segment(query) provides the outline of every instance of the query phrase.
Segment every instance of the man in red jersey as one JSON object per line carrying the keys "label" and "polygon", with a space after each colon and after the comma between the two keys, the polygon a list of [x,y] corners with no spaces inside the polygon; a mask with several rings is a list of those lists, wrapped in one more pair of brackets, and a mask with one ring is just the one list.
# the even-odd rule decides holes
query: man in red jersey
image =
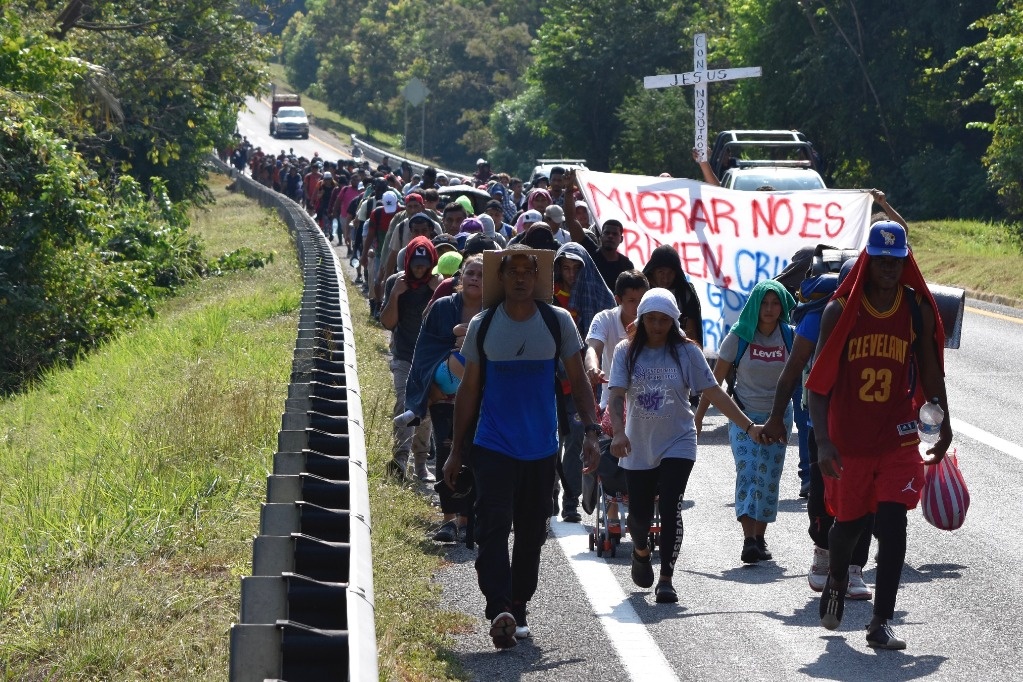
{"label": "man in red jersey", "polygon": [[[907,511],[919,503],[925,465],[941,461],[952,440],[945,389],[943,363],[944,332],[937,309],[908,247],[905,229],[896,222],[881,221],[871,227],[867,246],[823,313],[815,363],[806,384],[828,511],[837,518],[829,534],[831,553],[830,573],[819,605],[822,626],[836,630],[842,619],[851,553],[862,532],[869,532],[867,516],[874,512],[874,533],[878,540],[877,570],[873,618],[867,628],[867,644],[877,648],[904,649],[906,644],[890,627],[906,551]],[[921,460],[915,413],[924,400],[937,397],[945,413],[939,439]]]}

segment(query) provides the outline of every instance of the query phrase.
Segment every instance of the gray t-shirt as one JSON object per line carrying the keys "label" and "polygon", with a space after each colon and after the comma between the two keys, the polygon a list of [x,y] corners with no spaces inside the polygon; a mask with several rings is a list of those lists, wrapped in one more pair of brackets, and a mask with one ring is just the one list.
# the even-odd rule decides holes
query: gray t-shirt
{"label": "gray t-shirt", "polygon": [[[789,353],[785,346],[780,323],[769,337],[757,331],[739,363],[736,374],[735,393],[747,411],[759,413],[769,413],[773,406],[776,387]],[[740,338],[733,333],[729,333],[722,342],[718,352],[720,360],[729,363],[734,362],[739,346]]]}
{"label": "gray t-shirt", "polygon": [[615,347],[608,388],[626,388],[626,432],[631,444],[631,455],[620,460],[621,468],[633,470],[649,470],[657,467],[663,457],[696,460],[697,440],[694,416],[689,400],[690,390],[699,391],[714,386],[716,382],[701,349],[691,342],[677,345],[679,364],[672,356],[667,346],[660,348],[645,348],[639,352],[631,378],[626,371],[629,341],[624,339]]}

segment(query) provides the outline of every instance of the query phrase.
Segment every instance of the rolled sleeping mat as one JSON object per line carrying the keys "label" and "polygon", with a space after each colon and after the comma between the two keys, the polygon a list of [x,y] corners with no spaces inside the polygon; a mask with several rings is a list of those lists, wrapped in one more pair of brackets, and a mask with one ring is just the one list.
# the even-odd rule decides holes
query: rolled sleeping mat
{"label": "rolled sleeping mat", "polygon": [[960,347],[966,295],[964,289],[929,283],[928,288],[934,299],[945,330],[945,348],[956,349]]}

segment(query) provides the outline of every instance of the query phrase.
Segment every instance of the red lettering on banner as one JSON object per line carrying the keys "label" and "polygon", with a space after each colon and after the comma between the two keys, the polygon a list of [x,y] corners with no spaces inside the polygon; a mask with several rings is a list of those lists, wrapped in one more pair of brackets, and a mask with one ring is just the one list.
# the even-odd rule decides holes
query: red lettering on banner
{"label": "red lettering on banner", "polygon": [[682,224],[686,233],[692,232],[693,228],[690,223],[688,214],[684,210],[687,203],[685,198],[676,194],[670,193],[664,194],[666,205],[667,220],[671,227],[673,232],[677,229],[676,216],[681,219]]}
{"label": "red lettering on banner", "polygon": [[625,213],[625,208],[621,201],[619,190],[616,188],[611,190],[610,194],[604,194],[599,187],[587,182],[587,185],[590,195],[593,199],[594,204],[593,211],[598,215],[602,214],[603,210],[599,204],[599,200],[603,199],[612,203]]}
{"label": "red lettering on banner", "polygon": [[702,255],[702,246],[700,242],[683,242],[676,245],[676,249],[679,254],[683,270],[690,273],[703,273],[705,277],[706,269]]}
{"label": "red lettering on banner", "polygon": [[[771,218],[771,225],[774,233],[781,235],[788,234],[794,226],[795,217],[790,198],[784,197],[778,197],[770,196],[768,202]],[[783,209],[787,217],[786,222],[782,223],[780,219],[780,215]]]}
{"label": "red lettering on banner", "polygon": [[821,218],[814,217],[815,212],[823,208],[821,204],[812,204],[808,203],[804,205],[804,217],[803,226],[800,232],[800,237],[806,238],[819,239],[822,235],[818,232],[811,232],[810,229],[811,224],[819,224],[823,222]]}
{"label": "red lettering on banner", "polygon": [[733,217],[735,212],[735,207],[731,202],[721,199],[715,198],[711,200],[711,207],[714,218],[715,234],[721,233],[722,227],[722,223],[726,222],[730,223],[736,237],[740,237],[740,230],[738,221]]}
{"label": "red lettering on banner", "polygon": [[640,217],[643,224],[648,228],[663,233],[667,231],[667,226],[665,218],[665,212],[661,205],[660,194],[649,192],[642,192],[637,196]]}
{"label": "red lettering on banner", "polygon": [[[826,205],[825,210],[825,215],[829,222],[825,223],[825,233],[828,238],[833,238],[839,235],[843,230],[845,226],[845,218],[842,213],[841,209],[841,205],[835,202],[831,202]],[[832,223],[829,221],[838,221],[837,229],[832,230]]]}
{"label": "red lettering on banner", "polygon": [[[713,253],[708,244],[701,244],[701,250],[704,258],[703,279],[712,279],[722,287],[729,288],[732,282],[732,278],[723,276],[722,271],[721,264],[724,260],[723,246],[719,244],[716,248],[717,254]],[[708,265],[710,272],[708,273]]]}
{"label": "red lettering on banner", "polygon": [[761,222],[766,227],[768,235],[773,234],[773,228],[772,219],[768,212],[765,212],[763,205],[760,201],[754,199],[751,203],[752,213],[753,237],[760,237]]}
{"label": "red lettering on banner", "polygon": [[712,234],[719,233],[716,227],[708,218],[706,207],[702,198],[697,198],[692,202],[691,219],[691,226],[695,232],[698,223],[702,223],[710,228]]}

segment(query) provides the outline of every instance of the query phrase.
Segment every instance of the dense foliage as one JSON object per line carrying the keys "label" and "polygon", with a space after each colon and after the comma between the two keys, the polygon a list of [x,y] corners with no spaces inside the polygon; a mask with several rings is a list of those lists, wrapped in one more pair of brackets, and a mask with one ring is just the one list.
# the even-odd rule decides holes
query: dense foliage
{"label": "dense foliage", "polygon": [[[236,3],[225,0],[152,0],[132,3],[71,1],[60,10],[41,2],[15,2],[0,14],[0,344],[0,393],[16,390],[55,362],[69,362],[152,310],[153,301],[191,279],[211,271],[198,242],[187,233],[186,204],[205,201],[206,162],[215,145],[226,143],[234,129],[237,107],[246,93],[257,90],[264,51],[250,24],[234,13]],[[214,264],[214,273],[246,259]]]}
{"label": "dense foliage", "polygon": [[[494,166],[524,174],[538,156],[586,157],[593,168],[659,174],[696,175],[689,155],[693,130],[690,89],[645,92],[642,76],[691,70],[693,33],[708,33],[710,67],[762,66],[763,77],[710,86],[710,132],[731,128],[794,128],[806,132],[824,158],[828,183],[840,187],[882,186],[912,218],[966,216],[986,218],[1023,215],[1019,112],[1023,1],[985,0],[970,3],[930,0],[907,4],[868,0],[714,0],[710,2],[577,0],[513,3],[506,0],[442,0],[431,5],[404,0],[306,0],[306,12],[294,15],[284,32],[282,57],[292,82],[324,97],[336,109],[372,128],[403,131],[405,106],[400,90],[412,75],[421,78],[433,92],[426,105],[426,153],[450,165],[467,164],[477,155],[488,155]],[[418,115],[409,115],[409,141],[419,140]]]}

